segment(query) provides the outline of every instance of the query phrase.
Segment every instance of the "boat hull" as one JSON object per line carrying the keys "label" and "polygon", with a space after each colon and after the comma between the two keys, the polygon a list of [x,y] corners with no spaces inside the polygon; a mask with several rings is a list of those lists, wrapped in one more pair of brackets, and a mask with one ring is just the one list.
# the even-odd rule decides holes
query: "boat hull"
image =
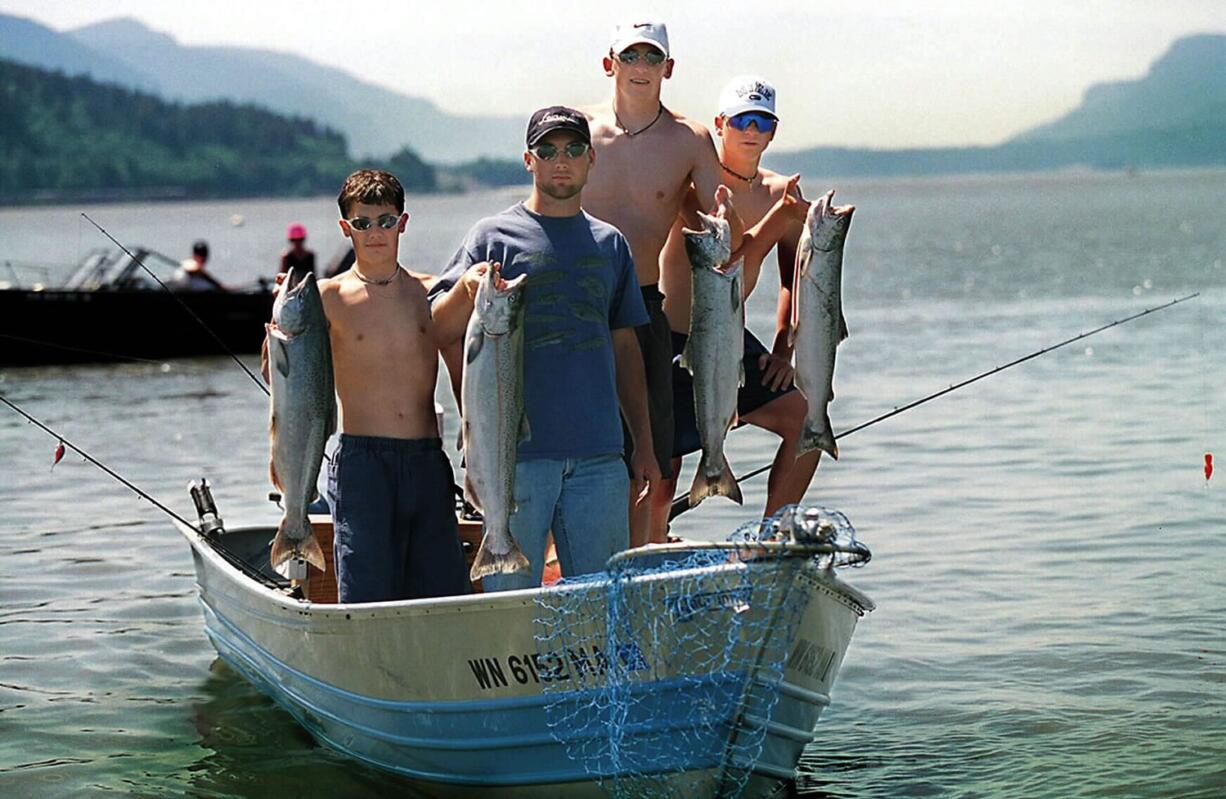
{"label": "boat hull", "polygon": [[[479,788],[496,795],[557,796],[604,795],[600,781],[617,780],[620,790],[654,780],[685,796],[717,795],[738,779],[753,793],[764,793],[780,779],[789,779],[826,703],[857,621],[872,603],[829,573],[805,566],[794,575],[795,623],[775,625],[789,636],[781,677],[750,668],[701,670],[702,652],[685,650],[701,643],[666,633],[613,645],[614,652],[599,651],[604,629],[589,638],[543,644],[539,632],[553,622],[549,608],[601,606],[607,586],[598,582],[547,589],[361,605],[319,605],[294,600],[243,575],[192,530],[182,528],[191,543],[206,631],[220,657],[291,713],[317,740],[342,753],[425,784],[437,795],[471,795]],[[607,688],[610,670],[626,677],[619,689],[628,700],[617,758],[580,756],[600,747],[601,726],[561,723],[591,717],[592,698]],[[738,774],[731,742],[748,737],[761,743],[750,774]],[[662,609],[677,582],[657,576],[641,590]],[[728,707],[718,723],[689,727],[686,716],[694,707]],[[715,588],[743,577],[744,565],[727,564],[702,577]],[[713,601],[695,612],[713,615],[705,623],[721,624],[719,615],[748,611]],[[747,656],[763,641],[744,641]],[[634,765],[650,761],[650,774]]]}
{"label": "boat hull", "polygon": [[[1,289],[0,294],[0,366],[22,366],[217,355],[258,352],[264,336],[264,323],[271,318],[272,292],[181,292],[173,294],[160,290],[102,290],[92,291]],[[201,321],[217,338],[202,328]]]}

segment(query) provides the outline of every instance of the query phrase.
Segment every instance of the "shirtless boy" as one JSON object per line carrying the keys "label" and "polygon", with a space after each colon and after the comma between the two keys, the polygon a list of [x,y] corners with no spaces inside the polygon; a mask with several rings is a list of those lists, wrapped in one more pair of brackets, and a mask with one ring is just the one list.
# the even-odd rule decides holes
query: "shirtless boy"
{"label": "shirtless boy", "polygon": [[[738,410],[741,421],[772,431],[782,438],[770,472],[764,516],[802,498],[813,477],[821,453],[816,451],[795,458],[806,407],[804,398],[793,386],[792,352],[788,340],[791,318],[791,285],[795,254],[807,208],[798,189],[798,176],[787,178],[758,165],[778,126],[774,86],[759,77],[743,76],[733,79],[721,93],[715,125],[721,167],[747,231],[739,256],[744,256],[744,293],[746,298],[758,282],[764,258],[777,243],[780,280],[776,332],[770,352],[749,331],[745,332],[746,385],[739,391]],[[690,269],[678,219],[661,257],[666,316],[673,332],[674,352],[681,353],[689,326],[690,298]],[[676,435],[674,478],[657,493],[651,512],[651,541],[665,541],[670,501],[682,455],[699,449],[694,417],[692,387],[689,375],[678,367],[674,370]]]}
{"label": "shirtless boy", "polygon": [[[702,211],[723,206],[724,192],[717,196],[720,185],[720,164],[709,133],[703,126],[665,108],[661,101],[662,83],[671,76],[674,66],[665,25],[657,22],[618,24],[602,67],[615,82],[611,100],[582,109],[589,120],[593,148],[600,156],[584,191],[583,207],[592,215],[616,226],[629,242],[650,322],[636,329],[644,359],[653,447],[662,475],[672,477],[672,347],[659,284],[659,256],[688,191],[694,186]],[[647,542],[650,506],[660,489],[656,483],[645,502],[631,505],[631,546],[639,546]],[[734,245],[739,241],[740,227],[733,214]],[[697,218],[691,218],[691,227],[697,227]]]}
{"label": "shirtless boy", "polygon": [[[426,286],[434,277],[410,272],[398,264],[399,238],[408,223],[403,189],[397,178],[383,171],[361,170],[347,177],[338,197],[341,233],[352,242],[357,259],[350,269],[318,283],[328,323],[342,432],[328,467],[328,489],[335,529],[334,548],[339,598],[342,603],[382,601],[468,593],[469,581],[456,529],[451,465],[441,448],[434,407],[438,359],[440,331],[461,327],[440,319],[437,331],[426,302]],[[475,278],[456,283],[456,291],[475,291]]]}

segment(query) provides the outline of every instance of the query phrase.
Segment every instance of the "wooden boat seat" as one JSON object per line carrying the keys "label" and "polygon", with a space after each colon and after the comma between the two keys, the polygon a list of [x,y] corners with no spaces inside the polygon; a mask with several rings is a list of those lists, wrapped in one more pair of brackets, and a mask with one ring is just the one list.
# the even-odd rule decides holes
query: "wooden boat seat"
{"label": "wooden boat seat", "polygon": [[[333,539],[333,528],[331,516],[327,514],[312,514],[308,518],[324,554],[326,570],[322,572],[308,565],[308,575],[304,588],[304,595],[311,603],[333,604],[338,601],[337,586],[334,562]],[[466,566],[470,568],[480,543],[483,528],[479,521],[457,519],[459,537],[464,550]],[[479,580],[472,583],[473,592],[483,591]]]}

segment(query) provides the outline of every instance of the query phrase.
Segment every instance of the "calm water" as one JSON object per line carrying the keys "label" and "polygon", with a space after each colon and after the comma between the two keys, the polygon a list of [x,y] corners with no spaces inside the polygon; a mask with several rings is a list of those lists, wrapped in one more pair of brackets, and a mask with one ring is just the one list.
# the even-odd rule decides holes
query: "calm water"
{"label": "calm water", "polygon": [[[1226,172],[1134,176],[1094,175],[846,183],[838,197],[859,206],[848,249],[845,294],[852,337],[841,347],[832,415],[837,430],[1093,326],[1199,289],[1201,298],[1052,353],[842,440],[842,460],[823,464],[808,499],[845,510],[876,557],[850,578],[881,606],[860,623],[817,743],[807,752],[800,791],[827,797],[1217,797],[1226,793],[1226,473],[1205,482],[1202,455],[1213,451],[1226,469],[1226,348],[1221,333],[1226,311]],[[158,512],[73,455],[49,471],[55,441],[5,409],[0,426],[0,795],[364,796],[407,791],[405,783],[317,748],[291,719],[217,661],[202,631],[188,547]],[[275,517],[266,494],[266,400],[231,362],[207,359],[171,363],[0,371],[0,391],[186,515],[188,480],[207,474],[228,523],[267,522]],[[286,222],[305,221],[323,260],[341,248],[331,199],[0,210],[0,259],[62,267],[104,240],[77,215],[84,209],[125,243],[150,245],[181,258],[197,236],[212,241],[216,271],[234,283],[272,272]],[[436,271],[475,219],[510,204],[516,192],[412,200],[405,264]],[[746,483],[746,508],[716,499],[678,520],[684,536],[720,538],[763,504],[764,480]],[[775,443],[762,432],[738,431],[730,439],[729,458],[742,473],[770,460]],[[766,279],[750,307],[750,327],[769,337],[772,301]]]}

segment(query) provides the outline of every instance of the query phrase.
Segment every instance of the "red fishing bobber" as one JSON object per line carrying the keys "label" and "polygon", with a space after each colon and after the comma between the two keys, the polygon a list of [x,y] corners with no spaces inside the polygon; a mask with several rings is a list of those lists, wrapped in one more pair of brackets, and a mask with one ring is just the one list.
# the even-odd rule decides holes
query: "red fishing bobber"
{"label": "red fishing bobber", "polygon": [[1204,469],[1205,479],[1208,480],[1211,478],[1213,471],[1213,458],[1212,454],[1207,452],[1204,458]]}
{"label": "red fishing bobber", "polygon": [[60,441],[55,449],[52,468],[61,461],[65,453],[65,445],[63,441]]}

